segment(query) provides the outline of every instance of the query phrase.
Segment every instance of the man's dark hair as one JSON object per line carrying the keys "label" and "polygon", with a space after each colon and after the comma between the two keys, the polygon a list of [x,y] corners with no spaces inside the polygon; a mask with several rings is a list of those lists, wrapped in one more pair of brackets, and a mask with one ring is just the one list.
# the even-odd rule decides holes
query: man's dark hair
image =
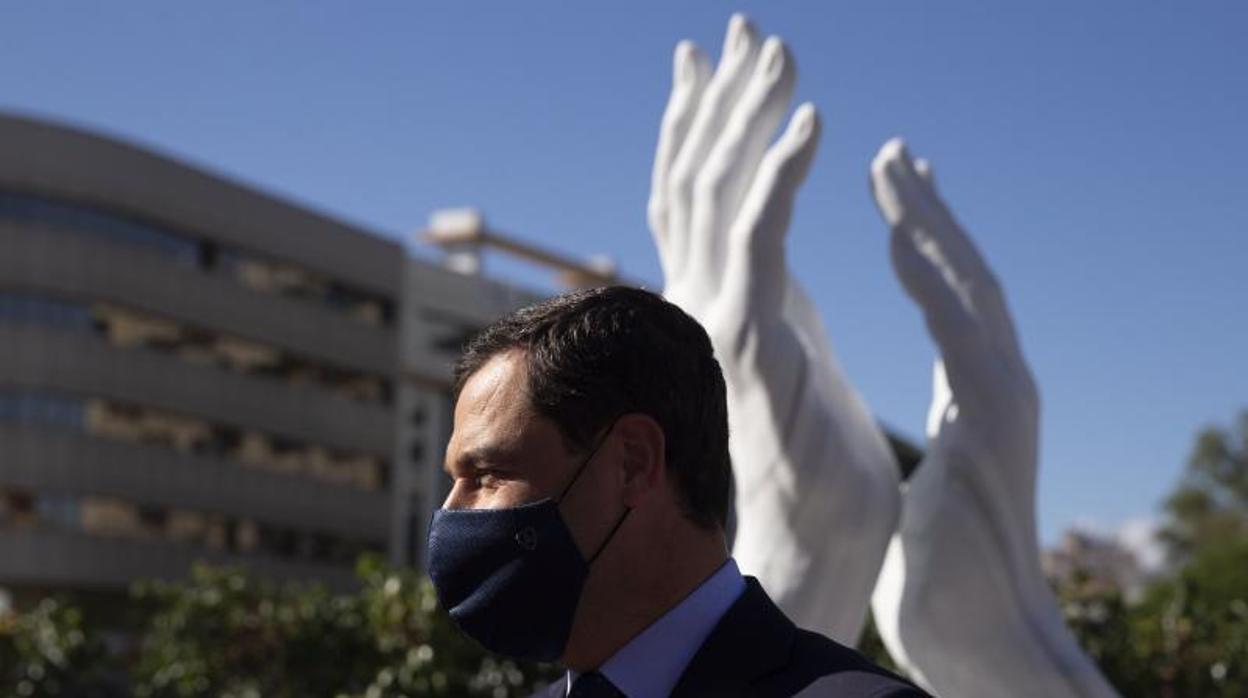
{"label": "man's dark hair", "polygon": [[617,418],[628,413],[646,413],[664,430],[666,465],[688,518],[702,527],[726,526],[731,484],[725,383],[706,331],[693,318],[661,297],[645,290],[615,286],[571,292],[514,312],[488,326],[470,340],[455,368],[456,397],[469,377],[495,356],[511,350],[522,350],[526,362],[528,395],[537,412],[555,423],[573,450],[588,451],[597,436]]}

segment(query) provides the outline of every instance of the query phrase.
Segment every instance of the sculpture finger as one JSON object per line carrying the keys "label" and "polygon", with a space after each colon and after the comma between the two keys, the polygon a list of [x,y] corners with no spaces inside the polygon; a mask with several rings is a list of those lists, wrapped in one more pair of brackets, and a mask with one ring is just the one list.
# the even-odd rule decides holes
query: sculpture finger
{"label": "sculpture finger", "polygon": [[788,107],[796,80],[796,72],[791,53],[780,39],[771,36],[764,44],[749,80],[727,119],[694,183],[690,232],[692,248],[698,252],[694,255],[704,285],[703,292],[708,295],[716,294],[722,278],[726,246],[725,230],[736,215],[745,192]]}
{"label": "sculpture finger", "polygon": [[676,270],[669,267],[668,193],[668,177],[677,153],[685,139],[710,73],[706,58],[691,41],[681,41],[674,51],[672,89],[662,119],[652,174],[651,191],[647,209],[649,225],[654,237],[665,279],[670,283]]}
{"label": "sculpture finger", "polygon": [[894,139],[884,145],[871,165],[871,185],[873,197],[882,215],[892,231],[891,244],[895,270],[903,286],[927,314],[940,319],[942,325],[956,325],[956,329],[963,330],[976,324],[973,305],[933,232],[930,218],[922,210],[928,202],[918,189],[917,174],[909,166],[909,160],[899,139]]}
{"label": "sculpture finger", "polygon": [[820,119],[813,105],[805,103],[796,110],[783,135],[764,155],[731,228],[729,244],[735,248],[727,261],[723,291],[731,306],[752,318],[774,318],[779,316],[788,282],[784,248],[796,193],[808,173],[821,133]]}
{"label": "sculpture finger", "polygon": [[711,147],[718,137],[724,122],[738,98],[752,70],[758,51],[757,35],[752,25],[743,15],[737,14],[731,18],[719,64],[701,94],[695,114],[669,172],[667,183],[668,233],[669,265],[675,270],[682,270],[689,255],[701,253],[692,247],[688,234],[691,215],[693,185]]}
{"label": "sculpture finger", "polygon": [[1014,325],[997,278],[975,245],[955,218],[936,189],[930,163],[924,160],[912,161],[903,146],[898,149],[899,166],[904,169],[907,163],[914,173],[916,204],[913,208],[922,225],[931,231],[967,295],[975,313],[987,329],[988,336],[1006,360],[1019,364],[1020,370],[1025,370]]}
{"label": "sculpture finger", "polygon": [[929,210],[931,203],[919,187],[924,186],[905,152],[901,140],[895,139],[884,145],[870,167],[873,196],[881,213],[891,228],[890,251],[895,271],[904,288],[922,309],[929,329],[940,350],[953,389],[959,396],[985,395],[986,386],[990,385],[996,359],[987,329],[977,315],[967,287],[946,255],[934,213]]}
{"label": "sculpture finger", "polygon": [[964,268],[967,276],[978,280],[972,286],[975,302],[992,328],[993,336],[1002,350],[1017,357],[1018,362],[1023,362],[1016,330],[1003,290],[995,274],[970,237],[956,221],[936,186],[935,179],[930,162],[919,158],[915,163],[915,168],[922,180],[927,186],[930,195],[946,213],[947,217],[952,221],[952,234],[949,243],[956,264]]}

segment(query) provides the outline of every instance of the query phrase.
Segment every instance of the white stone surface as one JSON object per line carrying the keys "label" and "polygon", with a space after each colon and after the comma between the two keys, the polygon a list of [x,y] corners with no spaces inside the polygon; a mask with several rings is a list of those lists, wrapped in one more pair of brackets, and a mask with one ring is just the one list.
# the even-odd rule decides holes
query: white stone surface
{"label": "white stone surface", "polygon": [[720,61],[713,73],[703,55],[687,41],[675,48],[673,91],[662,121],[648,213],[665,276],[665,295],[704,324],[712,339],[727,381],[736,487],[737,532],[733,552],[743,571],[756,576],[784,610],[802,625],[853,645],[861,631],[871,591],[899,511],[898,469],[885,439],[863,402],[841,374],[820,318],[786,264],[785,239],[795,198],[817,146],[821,123],[812,105],[798,107],[780,139],[768,147],[790,103],[796,78],[795,64],[785,45],[774,36],[762,42],[747,19],[732,17]]}
{"label": "white stone surface", "polygon": [[893,267],[906,291],[920,307],[941,355],[935,364],[933,394],[927,425],[928,445],[924,459],[905,487],[900,528],[891,542],[872,603],[880,632],[891,654],[927,689],[947,697],[1048,696],[1100,697],[1117,695],[1068,631],[1041,571],[1034,510],[1040,406],[1037,392],[997,279],[936,191],[926,164],[913,161],[899,140],[887,142],[871,166],[874,199],[890,228]]}

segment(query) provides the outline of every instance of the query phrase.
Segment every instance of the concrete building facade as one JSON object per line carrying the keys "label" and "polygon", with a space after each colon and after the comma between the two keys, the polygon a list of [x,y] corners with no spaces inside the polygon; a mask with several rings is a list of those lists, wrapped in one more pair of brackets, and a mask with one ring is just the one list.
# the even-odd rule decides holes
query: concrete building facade
{"label": "concrete building facade", "polygon": [[0,585],[13,589],[118,588],[135,579],[178,577],[197,559],[242,564],[269,576],[348,585],[356,556],[373,550],[401,563],[419,564],[426,520],[445,490],[439,466],[450,421],[449,366],[465,337],[497,315],[536,296],[478,277],[463,276],[406,255],[402,245],[141,148],[46,122],[0,115],[0,373]]}

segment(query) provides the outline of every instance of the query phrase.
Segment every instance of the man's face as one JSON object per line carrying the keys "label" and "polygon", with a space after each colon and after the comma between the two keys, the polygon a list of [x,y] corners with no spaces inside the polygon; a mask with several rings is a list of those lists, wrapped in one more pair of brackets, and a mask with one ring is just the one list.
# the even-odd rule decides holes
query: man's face
{"label": "man's face", "polygon": [[537,414],[530,404],[526,391],[526,368],[523,355],[517,350],[494,356],[467,380],[456,403],[453,432],[447,450],[445,468],[455,483],[444,504],[447,509],[494,509],[512,507],[558,494],[571,478],[579,462],[565,447],[561,434],[553,422]]}

